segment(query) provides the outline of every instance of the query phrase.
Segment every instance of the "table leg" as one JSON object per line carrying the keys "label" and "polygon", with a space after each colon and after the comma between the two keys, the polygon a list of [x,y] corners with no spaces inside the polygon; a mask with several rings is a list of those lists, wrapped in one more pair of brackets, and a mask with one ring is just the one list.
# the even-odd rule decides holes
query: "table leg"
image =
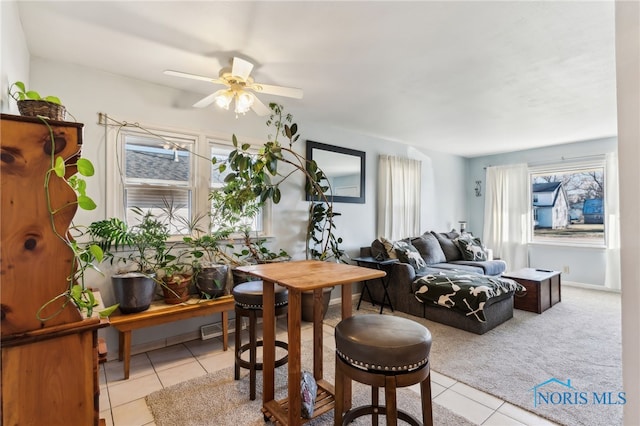
{"label": "table leg", "polygon": [[[348,318],[352,316],[352,283],[342,285],[341,290],[341,307],[342,319]],[[348,411],[351,407],[352,394],[351,379],[345,375],[340,378],[336,377],[336,380],[343,380],[343,386],[344,391],[343,398],[343,411]]]}
{"label": "table leg", "polygon": [[129,379],[130,371],[131,342],[131,330],[127,331],[121,331],[119,337],[119,360],[124,361],[124,380]]}
{"label": "table leg", "polygon": [[275,303],[274,282],[263,279],[263,373],[263,405],[268,402],[274,400],[275,360]]}
{"label": "table leg", "polygon": [[314,289],[313,300],[313,353],[314,367],[313,374],[316,381],[323,379],[323,314],[324,316],[323,307],[323,289]]}
{"label": "table leg", "polygon": [[301,335],[300,331],[301,325],[301,292],[298,290],[289,289],[288,310],[289,308],[288,319],[288,403],[288,425],[297,425],[301,424],[301,395],[300,391],[301,369]]}
{"label": "table leg", "polygon": [[228,313],[227,311],[223,311],[222,310],[221,315],[223,338],[223,349],[225,352],[228,348]]}

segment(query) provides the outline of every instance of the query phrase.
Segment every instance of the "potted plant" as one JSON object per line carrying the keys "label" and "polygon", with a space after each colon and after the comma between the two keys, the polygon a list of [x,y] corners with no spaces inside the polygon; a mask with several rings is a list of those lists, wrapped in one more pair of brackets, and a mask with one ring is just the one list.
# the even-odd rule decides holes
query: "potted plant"
{"label": "potted plant", "polygon": [[[334,218],[340,215],[333,210],[333,200],[325,194],[331,193],[330,184],[324,173],[314,161],[307,161],[304,157],[293,150],[293,145],[299,138],[297,123],[292,123],[292,114],[285,114],[283,106],[270,102],[269,107],[272,111],[266,126],[274,128],[274,132],[260,150],[258,154],[249,153],[250,144],[240,144],[234,134],[232,140],[235,150],[230,153],[227,160],[218,164],[218,171],[222,173],[230,169],[224,180],[225,184],[223,189],[224,199],[221,205],[228,211],[239,212],[254,204],[262,205],[267,199],[278,204],[281,198],[279,185],[297,172],[303,174],[306,180],[305,190],[310,197],[319,201],[310,203],[306,238],[307,242],[305,255],[307,259],[343,261],[344,251],[339,247],[343,240],[335,234]],[[278,172],[278,167],[281,162],[294,170],[283,175]],[[288,139],[288,147],[281,144],[278,139],[282,136]],[[214,156],[212,162],[215,166],[217,161]]]}
{"label": "potted plant", "polygon": [[66,109],[62,104],[59,98],[54,96],[48,96],[42,97],[38,92],[31,90],[27,90],[25,84],[21,81],[15,81],[9,88],[8,93],[17,103],[18,108],[21,115],[34,117],[41,116],[54,120],[64,121],[66,114]]}
{"label": "potted plant", "polygon": [[[126,313],[140,312],[149,308],[155,293],[157,278],[157,271],[163,266],[175,259],[167,246],[167,239],[169,235],[169,229],[167,225],[155,217],[149,212],[145,212],[138,208],[133,208],[134,213],[141,217],[140,223],[131,226],[118,218],[113,218],[94,222],[89,226],[88,231],[95,241],[103,250],[106,258],[119,263],[124,263],[126,267],[111,277],[116,300],[119,304],[121,312]],[[112,248],[123,253],[118,256],[112,252]]]}

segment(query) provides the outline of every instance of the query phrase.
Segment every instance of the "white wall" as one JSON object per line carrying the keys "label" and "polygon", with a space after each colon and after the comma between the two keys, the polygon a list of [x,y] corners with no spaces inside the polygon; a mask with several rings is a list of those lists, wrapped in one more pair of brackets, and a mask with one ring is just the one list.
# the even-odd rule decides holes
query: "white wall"
{"label": "white wall", "polygon": [[640,416],[640,337],[640,311],[637,307],[640,303],[640,244],[640,168],[640,125],[638,119],[640,115],[640,2],[616,1],[616,61],[619,155],[621,246],[622,291],[622,346],[623,380],[624,389],[627,393],[627,403],[624,407],[624,425],[636,425]]}
{"label": "white wall", "polygon": [[[570,158],[615,152],[617,148],[617,138],[607,138],[556,145],[549,147],[495,155],[472,158],[468,160],[467,179],[467,187],[471,188],[477,179],[482,181],[482,197],[476,197],[474,191],[468,191],[467,205],[470,229],[481,236],[484,220],[485,168],[489,166],[524,163],[559,162],[563,158]],[[590,247],[575,247],[536,243],[529,246],[529,266],[539,268],[563,271],[562,280],[598,286],[604,286],[606,257],[604,248]],[[567,267],[569,272],[564,272]]]}
{"label": "white wall", "polygon": [[[212,108],[198,110],[187,106],[199,99],[198,95],[184,93],[177,90],[91,69],[83,66],[61,63],[39,58],[31,58],[31,83],[39,92],[58,95],[77,122],[85,123],[83,155],[94,163],[96,175],[88,180],[89,192],[99,206],[94,212],[79,211],[74,220],[76,224],[86,224],[106,217],[107,170],[104,128],[97,124],[98,112],[106,113],[115,119],[155,126],[199,132],[230,139],[232,133],[237,134],[240,140],[264,140],[269,131],[265,125],[265,118],[251,113],[236,119],[234,113],[218,111]],[[463,214],[465,201],[462,186],[465,170],[465,160],[460,157],[417,149],[409,146],[335,128],[317,125],[296,118],[295,103],[285,106],[299,126],[301,137],[297,151],[304,155],[306,139],[366,151],[366,204],[335,203],[334,209],[342,214],[336,221],[338,235],[344,239],[343,247],[350,256],[358,255],[360,246],[369,245],[376,237],[376,198],[377,164],[379,154],[406,156],[423,160],[423,203],[422,222],[424,230],[449,230]],[[306,225],[308,202],[304,201],[303,176],[299,175],[282,186],[282,201],[273,207],[273,247],[286,249],[295,259],[304,258],[304,236]],[[154,341],[194,330],[212,319],[203,319],[146,330],[138,335],[133,335],[133,345]],[[107,304],[115,302],[108,277],[95,276],[92,285],[98,287]],[[115,332],[108,330],[110,348],[116,348]]]}
{"label": "white wall", "polygon": [[9,85],[16,81],[22,81],[28,85],[29,81],[29,64],[30,56],[26,43],[18,12],[17,3],[13,1],[1,1],[0,6],[1,37],[0,48],[0,112],[7,113],[17,114],[18,112],[15,102],[9,102],[9,97],[7,92]]}

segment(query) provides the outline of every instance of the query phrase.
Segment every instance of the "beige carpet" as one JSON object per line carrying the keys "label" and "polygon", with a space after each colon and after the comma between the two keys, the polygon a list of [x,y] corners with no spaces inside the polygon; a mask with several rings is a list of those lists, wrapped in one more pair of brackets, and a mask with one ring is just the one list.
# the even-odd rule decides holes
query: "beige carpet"
{"label": "beige carpet", "polygon": [[[622,392],[620,294],[563,286],[562,291],[562,302],[539,315],[514,309],[514,318],[481,336],[423,319],[400,314],[423,323],[430,329],[433,339],[431,361],[433,370],[491,394],[520,407],[564,425],[614,426],[622,424],[622,405],[593,403],[593,392],[601,394],[613,391],[611,402],[619,401],[617,393]],[[571,379],[572,390],[566,404],[540,404],[534,408],[533,387],[554,377],[565,383]],[[337,308],[332,306],[326,321],[334,325],[339,319]],[[541,389],[551,392],[565,392],[567,388],[554,384]],[[575,399],[574,392],[585,392],[588,403],[572,404],[571,401],[585,402],[581,398]],[[364,302],[356,314],[371,313],[371,305]],[[385,308],[385,314],[389,314],[389,309]]]}
{"label": "beige carpet", "polygon": [[[249,401],[249,382],[247,370],[243,370],[242,379],[238,381],[233,380],[233,368],[228,368],[157,391],[147,396],[146,401],[152,412],[156,426],[260,426],[266,424],[261,413],[262,385],[262,373],[257,374],[257,397],[255,401]],[[409,389],[398,389],[398,406],[408,412],[420,418],[420,402],[418,394]],[[473,424],[434,403],[434,424],[446,426],[469,426]],[[370,400],[370,388],[354,383],[354,406],[368,404]],[[276,369],[276,396],[279,400],[284,396],[286,387],[286,366]],[[324,358],[325,378],[333,382],[334,375],[333,352],[325,349]],[[333,413],[329,412],[307,424],[312,426],[333,425]],[[303,368],[310,371],[312,367],[310,356],[310,344],[303,342]],[[351,424],[362,425],[371,425],[371,418],[362,418]],[[379,424],[384,424],[384,415]]]}

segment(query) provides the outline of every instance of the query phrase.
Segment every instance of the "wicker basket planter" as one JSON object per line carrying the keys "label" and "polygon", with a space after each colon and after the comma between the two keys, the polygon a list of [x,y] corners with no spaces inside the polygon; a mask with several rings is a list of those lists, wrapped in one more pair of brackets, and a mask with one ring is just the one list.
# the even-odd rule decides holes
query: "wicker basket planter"
{"label": "wicker basket planter", "polygon": [[27,116],[31,117],[42,116],[46,117],[52,120],[64,121],[66,116],[66,108],[62,105],[42,100],[32,100],[29,99],[17,101],[17,105],[20,113],[23,116]]}

